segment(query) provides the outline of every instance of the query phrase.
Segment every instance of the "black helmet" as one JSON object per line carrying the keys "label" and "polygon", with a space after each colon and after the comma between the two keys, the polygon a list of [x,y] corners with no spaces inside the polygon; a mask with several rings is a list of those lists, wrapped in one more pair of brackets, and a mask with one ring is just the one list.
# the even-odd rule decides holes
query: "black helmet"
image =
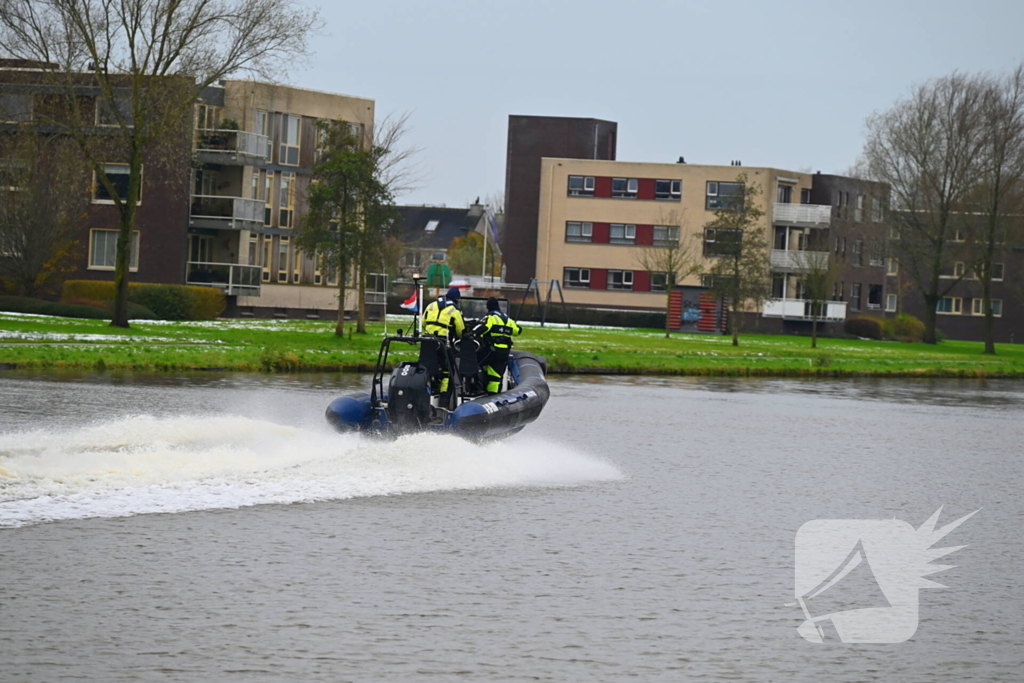
{"label": "black helmet", "polygon": [[489,297],[486,304],[488,311],[500,311],[500,306],[498,300],[494,297]]}

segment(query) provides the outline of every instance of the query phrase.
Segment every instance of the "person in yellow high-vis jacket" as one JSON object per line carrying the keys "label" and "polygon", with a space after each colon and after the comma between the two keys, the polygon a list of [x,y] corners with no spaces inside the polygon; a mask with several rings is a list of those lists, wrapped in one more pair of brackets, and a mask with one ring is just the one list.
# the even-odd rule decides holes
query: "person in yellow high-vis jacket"
{"label": "person in yellow high-vis jacket", "polygon": [[[456,287],[451,287],[445,295],[430,303],[425,309],[423,315],[423,326],[426,333],[453,341],[460,339],[465,331],[465,322],[458,305],[461,295],[460,290]],[[450,371],[446,353],[438,353],[438,359],[442,374],[440,385],[440,392],[444,393],[448,391]]]}
{"label": "person in yellow high-vis jacket", "polygon": [[487,381],[486,388],[487,392],[492,394],[498,393],[501,389],[501,382],[506,370],[512,345],[512,335],[521,335],[522,329],[510,317],[501,311],[498,300],[492,297],[487,300],[487,316],[475,326],[473,332],[474,336],[481,338],[488,345],[489,349],[484,361],[484,369]]}

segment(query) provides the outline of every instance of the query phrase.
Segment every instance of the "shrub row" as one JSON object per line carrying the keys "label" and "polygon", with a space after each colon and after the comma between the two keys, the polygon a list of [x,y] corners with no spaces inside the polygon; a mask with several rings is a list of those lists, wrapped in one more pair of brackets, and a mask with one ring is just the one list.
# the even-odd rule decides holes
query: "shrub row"
{"label": "shrub row", "polygon": [[[217,318],[226,308],[226,295],[218,288],[196,286],[138,283],[129,283],[129,301],[140,305],[152,311],[156,317],[167,320],[211,320]],[[102,301],[112,300],[114,296],[114,286],[112,281],[70,280],[64,283],[63,296],[64,301],[79,299]]]}
{"label": "shrub row", "polygon": [[[567,306],[564,312],[560,303],[551,302],[547,310],[546,321],[552,323],[565,323],[567,313],[570,324],[579,325],[664,329],[665,321],[665,314],[656,312],[601,309]],[[520,314],[520,300],[510,300],[510,313],[518,320],[540,322],[540,312],[536,304],[525,303]],[[411,311],[401,308],[400,304],[403,299],[399,296],[393,296],[388,298],[388,314],[411,315]]]}
{"label": "shrub row", "polygon": [[908,314],[900,314],[894,318],[882,319],[871,317],[857,317],[846,319],[844,329],[847,334],[876,340],[891,339],[906,342],[919,342],[923,339],[924,325],[922,321]]}
{"label": "shrub row", "polygon": [[[0,296],[0,310],[13,312],[86,319],[95,319],[108,320],[112,318],[111,308],[111,302],[105,302],[77,299],[59,303],[24,297],[10,296]],[[141,305],[130,303],[128,311],[130,319],[158,319],[154,313]]]}

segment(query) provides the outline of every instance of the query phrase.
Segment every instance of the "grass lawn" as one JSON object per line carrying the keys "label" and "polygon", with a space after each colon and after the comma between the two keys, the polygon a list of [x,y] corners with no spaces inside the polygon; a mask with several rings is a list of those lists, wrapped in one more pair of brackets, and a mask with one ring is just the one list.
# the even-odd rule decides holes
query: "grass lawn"
{"label": "grass lawn", "polygon": [[[547,356],[551,373],[656,374],[744,376],[825,376],[870,375],[969,377],[1024,376],[1024,345],[997,344],[997,356],[984,356],[981,342],[948,341],[937,345],[840,339],[819,339],[819,349],[810,349],[810,338],[762,335],[741,335],[740,346],[732,347],[729,337],[683,334],[666,339],[662,331],[645,329],[544,327],[526,323],[523,336],[517,340],[517,347]],[[2,367],[95,370],[172,371],[207,369],[246,371],[370,371],[376,360],[383,324],[369,324],[369,334],[342,339],[333,336],[334,322],[248,319],[195,322],[137,321],[128,331],[112,328],[104,321],[0,313],[0,363]],[[409,325],[410,318],[388,324],[389,333]]]}

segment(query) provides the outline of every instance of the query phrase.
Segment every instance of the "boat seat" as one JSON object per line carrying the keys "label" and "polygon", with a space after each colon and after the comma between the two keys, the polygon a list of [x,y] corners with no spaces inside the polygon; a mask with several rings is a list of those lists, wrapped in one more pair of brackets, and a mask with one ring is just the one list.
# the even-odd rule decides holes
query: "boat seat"
{"label": "boat seat", "polygon": [[439,354],[441,351],[441,346],[438,340],[428,338],[424,338],[420,344],[418,361],[419,367],[424,368],[428,376],[432,380],[441,378],[441,367],[439,359]]}

